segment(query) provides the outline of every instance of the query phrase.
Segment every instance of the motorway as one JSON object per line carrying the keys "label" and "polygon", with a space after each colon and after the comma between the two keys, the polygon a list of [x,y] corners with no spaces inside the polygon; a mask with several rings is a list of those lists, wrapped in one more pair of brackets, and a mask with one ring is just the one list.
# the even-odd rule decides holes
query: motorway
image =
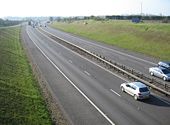
{"label": "motorway", "polygon": [[[42,33],[36,28],[33,28],[27,25],[23,30],[23,38],[26,46],[30,53],[33,60],[39,67],[51,90],[52,90],[53,94],[62,107],[65,113],[71,124],[76,125],[83,125],[81,124],[90,125],[110,125],[108,124],[117,125],[166,125],[170,124],[170,102],[164,98],[159,95],[152,93],[150,100],[136,101],[130,96],[125,93],[121,92],[120,88],[120,84],[127,81],[127,80],[117,75],[110,72],[91,61],[81,56],[74,52],[59,44]],[[96,43],[88,45],[91,41],[82,39],[60,31],[49,28],[45,28],[43,29],[65,39],[72,42],[76,42],[87,49],[93,49],[93,51],[105,53],[108,57],[115,59],[121,59],[127,65],[131,65],[137,69],[139,64],[144,67],[148,68],[148,65],[155,65],[154,61],[147,57],[141,58],[137,56],[128,54],[128,58],[123,52],[119,52],[118,49],[114,49],[106,46],[108,45],[103,46],[105,49],[101,48],[102,44]],[[115,52],[115,58],[113,58],[113,51]],[[110,54],[111,52],[112,56],[109,56]]]}
{"label": "motorway", "polygon": [[131,52],[118,48],[104,44],[103,44],[99,42],[94,41],[85,39],[85,38],[78,37],[74,35],[60,31],[60,30],[53,29],[49,27],[43,27],[43,31],[44,30],[53,34],[70,42],[81,47],[82,47],[91,52],[98,53],[96,54],[101,55],[114,62],[119,62],[119,63],[132,68],[143,73],[148,74],[148,69],[153,66],[156,66],[158,62],[159,61],[155,59],[150,57],[145,56],[141,54],[138,54]]}

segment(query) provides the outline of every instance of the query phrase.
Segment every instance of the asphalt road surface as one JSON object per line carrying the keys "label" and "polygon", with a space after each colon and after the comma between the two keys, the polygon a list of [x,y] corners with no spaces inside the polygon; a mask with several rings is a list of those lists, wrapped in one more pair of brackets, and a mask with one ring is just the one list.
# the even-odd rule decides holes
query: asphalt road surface
{"label": "asphalt road surface", "polygon": [[168,81],[164,81],[161,79],[154,76],[151,76],[149,73],[149,68],[152,67],[157,66],[157,63],[161,60],[154,59],[156,58],[149,57],[145,55],[128,51],[127,50],[104,44],[103,43],[90,40],[80,37],[74,35],[69,33],[63,32],[59,30],[48,27],[41,27],[41,29],[58,37],[68,41],[85,49],[91,52],[95,53],[112,61],[126,66],[127,67],[128,67],[151,77],[152,77],[158,81],[163,84],[170,84],[170,82]]}
{"label": "asphalt road surface", "polygon": [[[23,35],[26,46],[30,51],[30,53],[33,59],[39,67],[42,73],[54,95],[56,99],[61,105],[71,124],[76,125],[107,125],[111,124],[120,125],[170,125],[170,102],[164,98],[154,93],[153,92],[149,100],[140,101],[136,101],[130,96],[125,93],[121,92],[120,88],[120,84],[127,81],[127,80],[117,75],[112,73],[92,62],[79,55],[54,41],[38,31],[37,29],[27,26],[23,30]],[[71,41],[75,41],[72,37],[79,40],[81,38],[76,38],[75,36],[71,36],[71,38],[68,38],[69,34],[66,34],[60,31],[47,28],[50,32],[56,33],[60,34],[64,39]],[[83,45],[90,49],[93,48],[96,52],[101,51],[101,45],[96,42],[94,46],[90,45]],[[118,57],[124,59],[129,64],[133,63],[133,67],[137,64],[139,60],[134,58],[135,61],[131,61],[130,54],[128,60],[125,59],[125,57]],[[150,65],[154,65],[151,60],[141,62],[143,59],[138,63],[145,66],[144,62]],[[91,42],[87,40],[86,44]],[[112,53],[112,49],[108,48]],[[102,51],[106,52],[103,48]]]}
{"label": "asphalt road surface", "polygon": [[42,27],[43,29],[44,30],[53,34],[68,41],[80,46],[90,51],[90,52],[94,52],[107,58],[108,59],[115,61],[113,62],[118,62],[127,66],[135,69],[142,72],[147,73],[148,73],[148,68],[152,66],[156,66],[158,62],[158,60],[156,60],[153,58],[148,57],[141,54],[142,55],[134,53],[118,48],[104,44],[103,44],[99,42],[88,40],[84,38],[78,37],[74,35],[67,33],[48,27]]}

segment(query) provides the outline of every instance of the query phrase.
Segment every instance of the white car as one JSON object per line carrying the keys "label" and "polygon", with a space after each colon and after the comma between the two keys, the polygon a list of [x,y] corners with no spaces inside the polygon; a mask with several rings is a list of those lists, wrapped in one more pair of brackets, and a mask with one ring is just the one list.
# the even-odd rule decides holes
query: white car
{"label": "white car", "polygon": [[133,96],[135,100],[142,99],[146,99],[150,97],[150,92],[147,86],[144,84],[140,82],[131,82],[129,83],[122,83],[120,86],[120,87],[122,91],[127,93]]}

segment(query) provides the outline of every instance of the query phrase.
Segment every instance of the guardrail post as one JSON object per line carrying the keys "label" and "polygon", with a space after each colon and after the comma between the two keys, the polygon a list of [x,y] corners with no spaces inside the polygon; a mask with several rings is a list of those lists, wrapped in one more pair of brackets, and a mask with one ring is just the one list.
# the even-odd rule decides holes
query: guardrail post
{"label": "guardrail post", "polygon": [[150,83],[153,83],[154,80],[153,79],[152,77]]}
{"label": "guardrail post", "polygon": [[140,77],[143,78],[143,74],[141,74]]}
{"label": "guardrail post", "polygon": [[167,84],[165,82],[164,88],[165,86],[165,91],[167,88]]}

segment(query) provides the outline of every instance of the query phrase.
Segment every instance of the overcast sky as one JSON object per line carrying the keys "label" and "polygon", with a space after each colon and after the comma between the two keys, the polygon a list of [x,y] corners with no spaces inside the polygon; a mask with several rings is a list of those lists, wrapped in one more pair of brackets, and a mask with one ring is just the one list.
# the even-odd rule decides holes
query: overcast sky
{"label": "overcast sky", "polygon": [[142,4],[142,12],[145,14],[150,14],[161,15],[159,14],[165,15],[169,15],[170,17],[170,0],[0,0],[0,17],[13,16],[19,16],[23,17],[30,16],[87,16],[96,15],[94,16],[103,15],[111,15],[140,14],[141,12],[141,2]]}

